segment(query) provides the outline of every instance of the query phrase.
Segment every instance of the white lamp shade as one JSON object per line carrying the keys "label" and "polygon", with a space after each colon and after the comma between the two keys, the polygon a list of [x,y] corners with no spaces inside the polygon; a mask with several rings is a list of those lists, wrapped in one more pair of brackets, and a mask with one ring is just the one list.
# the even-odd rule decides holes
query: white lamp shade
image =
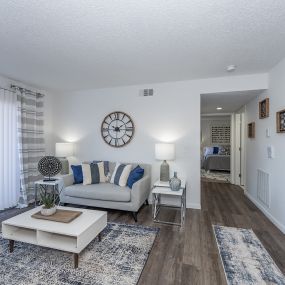
{"label": "white lamp shade", "polygon": [[166,143],[158,143],[156,144],[155,145],[155,156],[157,160],[174,160],[175,158],[175,146],[174,144]]}
{"label": "white lamp shade", "polygon": [[73,143],[56,143],[56,157],[68,157],[73,156]]}

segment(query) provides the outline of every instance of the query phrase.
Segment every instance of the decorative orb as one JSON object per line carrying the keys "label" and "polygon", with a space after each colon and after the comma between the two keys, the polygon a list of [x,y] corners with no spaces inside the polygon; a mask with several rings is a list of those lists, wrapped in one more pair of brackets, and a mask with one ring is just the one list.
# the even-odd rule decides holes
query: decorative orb
{"label": "decorative orb", "polygon": [[41,158],[39,162],[38,163],[38,170],[43,176],[47,176],[49,177],[57,175],[61,171],[62,167],[60,160],[53,156],[46,156],[42,158]]}

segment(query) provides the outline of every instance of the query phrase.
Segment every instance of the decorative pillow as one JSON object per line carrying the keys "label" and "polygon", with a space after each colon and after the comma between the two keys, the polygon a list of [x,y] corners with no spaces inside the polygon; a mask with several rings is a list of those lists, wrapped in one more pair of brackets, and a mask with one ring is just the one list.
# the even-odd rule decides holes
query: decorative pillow
{"label": "decorative pillow", "polygon": [[99,162],[101,163],[82,163],[83,179],[83,185],[96,184],[100,183],[101,182],[106,182],[106,177],[104,173],[104,166],[103,162]]}
{"label": "decorative pillow", "polygon": [[71,165],[72,173],[73,171],[74,180],[74,184],[78,184],[83,183],[83,178],[82,165]]}
{"label": "decorative pillow", "polygon": [[213,154],[213,147],[205,147],[204,150],[204,157],[208,156],[209,155]]}
{"label": "decorative pillow", "polygon": [[218,154],[219,152],[219,147],[215,146],[213,148],[213,154]]}
{"label": "decorative pillow", "polygon": [[94,160],[93,163],[98,163],[103,162],[104,166],[104,173],[107,178],[110,172],[109,167],[109,161],[103,161],[99,160],[99,161]]}
{"label": "decorative pillow", "polygon": [[225,148],[223,146],[219,148],[219,150],[218,154],[221,155],[225,155],[226,153]]}
{"label": "decorative pillow", "polygon": [[111,183],[124,187],[126,186],[129,175],[131,171],[132,167],[131,165],[127,165],[119,163],[116,163],[116,165],[110,181],[110,183]]}
{"label": "decorative pillow", "polygon": [[132,188],[133,184],[139,180],[144,176],[144,169],[142,168],[139,165],[133,169],[130,173],[127,181],[127,186],[130,188]]}

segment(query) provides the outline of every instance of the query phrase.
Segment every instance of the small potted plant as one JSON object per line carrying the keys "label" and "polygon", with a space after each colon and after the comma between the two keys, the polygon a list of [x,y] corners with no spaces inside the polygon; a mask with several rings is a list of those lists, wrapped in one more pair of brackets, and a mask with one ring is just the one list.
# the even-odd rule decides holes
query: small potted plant
{"label": "small potted plant", "polygon": [[49,216],[55,214],[56,210],[55,200],[55,196],[51,193],[43,192],[45,193],[40,193],[41,200],[43,205],[42,204],[41,214],[45,216]]}

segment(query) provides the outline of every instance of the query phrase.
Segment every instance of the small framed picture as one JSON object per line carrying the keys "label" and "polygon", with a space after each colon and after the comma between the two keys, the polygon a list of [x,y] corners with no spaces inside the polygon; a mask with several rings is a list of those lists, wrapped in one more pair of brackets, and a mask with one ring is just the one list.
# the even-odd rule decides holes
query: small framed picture
{"label": "small framed picture", "polygon": [[277,129],[277,133],[285,133],[285,108],[284,110],[277,112],[276,117]]}
{"label": "small framed picture", "polygon": [[255,122],[251,122],[253,123],[249,123],[248,126],[248,138],[255,138]]}
{"label": "small framed picture", "polygon": [[269,117],[269,98],[267,98],[259,102],[259,118],[262,119]]}

